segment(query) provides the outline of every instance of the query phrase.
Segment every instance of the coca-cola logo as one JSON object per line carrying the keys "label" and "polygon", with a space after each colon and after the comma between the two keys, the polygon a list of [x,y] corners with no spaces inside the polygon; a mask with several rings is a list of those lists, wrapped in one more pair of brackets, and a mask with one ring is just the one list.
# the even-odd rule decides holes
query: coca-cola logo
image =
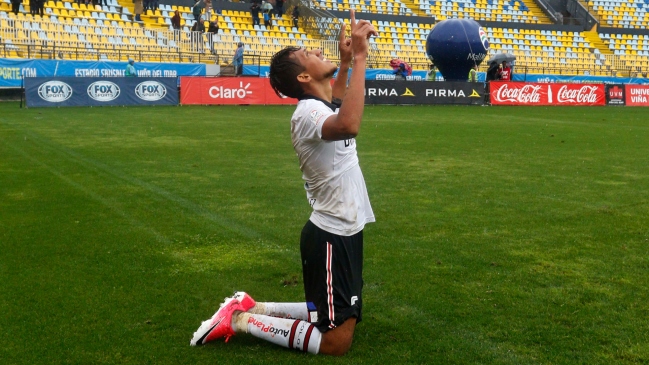
{"label": "coca-cola logo", "polygon": [[557,94],[557,102],[562,103],[597,103],[597,96],[596,92],[600,86],[583,86],[579,89],[572,89],[568,86],[564,84],[559,90]]}
{"label": "coca-cola logo", "polygon": [[495,98],[499,102],[510,102],[533,103],[539,103],[540,99],[540,95],[539,91],[542,87],[539,85],[525,85],[521,87],[515,88],[510,88],[507,84],[503,84],[501,88],[497,90]]}

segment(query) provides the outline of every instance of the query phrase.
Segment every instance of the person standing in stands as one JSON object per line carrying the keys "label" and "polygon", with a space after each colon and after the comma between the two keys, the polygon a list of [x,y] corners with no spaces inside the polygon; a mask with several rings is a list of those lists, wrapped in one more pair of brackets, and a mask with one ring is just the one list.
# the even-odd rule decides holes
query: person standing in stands
{"label": "person standing in stands", "polygon": [[216,34],[219,32],[219,28],[220,29],[218,24],[217,21],[211,21],[210,23],[209,21],[208,32],[211,33]]}
{"label": "person standing in stands", "polygon": [[36,14],[40,15],[41,19],[44,15],[44,12],[45,0],[35,0],[36,7]]}
{"label": "person standing in stands", "polygon": [[134,67],[134,60],[129,58],[126,68],[125,73],[125,77],[137,77],[136,71]]}
{"label": "person standing in stands", "polygon": [[214,45],[216,36],[218,34],[219,30],[218,22],[216,20],[214,21],[210,21],[209,23],[207,33],[208,31],[208,38],[210,43],[210,47],[213,54],[215,54],[215,49]]}
{"label": "person standing in stands", "polygon": [[192,8],[192,13],[196,22],[199,22],[200,20],[203,8],[203,7],[201,4],[201,0],[195,0],[195,3],[193,7]]}
{"label": "person standing in stands", "polygon": [[175,10],[174,15],[171,19],[171,23],[174,30],[180,30],[181,28],[181,17],[179,11],[180,10]]}
{"label": "person standing in stands", "polygon": [[134,13],[135,15],[134,20],[138,22],[141,22],[141,15],[143,12],[143,0],[134,0]]}
{"label": "person standing in stands", "polygon": [[[204,33],[205,31],[204,21],[201,16],[201,18],[192,25],[191,30],[191,31],[195,32],[199,32]],[[199,42],[200,45],[203,42]]]}
{"label": "person standing in stands", "polygon": [[171,22],[173,30],[174,36],[174,40],[177,41],[180,39],[181,21],[181,17],[179,11],[180,10],[175,10],[174,15],[171,19]]}
{"label": "person standing in stands", "polygon": [[269,28],[272,24],[272,17],[273,5],[266,1],[264,1],[261,6],[261,8],[263,15],[264,21],[264,25]]}
{"label": "person standing in stands", "polygon": [[479,66],[475,65],[474,66],[470,71],[468,77],[468,82],[472,82],[473,83],[477,82],[477,73],[478,67]]}
{"label": "person standing in stands", "polygon": [[511,68],[506,60],[502,62],[502,67],[500,80],[505,81],[510,81],[512,77],[511,70]]}
{"label": "person standing in stands", "polygon": [[237,76],[241,76],[243,72],[243,67],[244,59],[243,55],[244,51],[244,45],[242,42],[238,42],[238,47],[234,54],[232,64],[235,69],[235,75]]}
{"label": "person standing in stands", "polygon": [[295,5],[293,9],[292,15],[293,25],[294,27],[298,28],[299,20],[299,9],[297,5]]}
{"label": "person standing in stands", "polygon": [[271,22],[270,15],[271,17],[270,12],[265,12],[263,13],[264,23],[265,27],[270,28],[272,24]]}
{"label": "person standing in stands", "polygon": [[11,0],[12,8],[12,12],[16,15],[18,14],[20,10],[20,6],[22,2],[22,0]]}
{"label": "person standing in stands", "polygon": [[278,17],[278,18],[282,18],[284,11],[283,7],[284,5],[284,0],[276,0],[275,5],[276,13]]}
{"label": "person standing in stands", "polygon": [[[205,13],[204,19],[208,21],[212,20],[211,19],[212,13],[212,0],[203,0],[204,3]],[[157,1],[159,0],[154,0]]]}
{"label": "person standing in stands", "polygon": [[259,4],[255,2],[252,5],[250,8],[251,13],[253,22],[253,26],[256,25],[260,25],[260,21],[259,14],[261,9]]}

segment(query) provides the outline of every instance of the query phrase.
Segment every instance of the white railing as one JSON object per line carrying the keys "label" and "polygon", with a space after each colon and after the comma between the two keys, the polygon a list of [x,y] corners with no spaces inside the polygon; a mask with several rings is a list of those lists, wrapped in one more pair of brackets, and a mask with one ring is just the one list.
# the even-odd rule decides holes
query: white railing
{"label": "white railing", "polygon": [[183,51],[181,52],[209,53],[213,48],[212,44],[218,44],[216,48],[235,49],[238,42],[243,42],[247,47],[247,51],[252,51],[253,46],[267,47],[273,50],[290,44],[312,48],[320,48],[324,50],[333,58],[338,58],[338,51],[337,42],[333,41],[306,39],[295,39],[246,36],[231,34],[218,34],[172,30],[159,30],[136,27],[116,27],[109,25],[74,25],[45,22],[38,20],[28,21],[8,19],[8,26],[0,28],[0,36],[4,41],[9,40],[13,43],[30,44],[46,44],[52,46],[82,46],[90,48],[99,45],[105,49],[130,49],[137,48],[145,50],[165,50],[171,52]]}

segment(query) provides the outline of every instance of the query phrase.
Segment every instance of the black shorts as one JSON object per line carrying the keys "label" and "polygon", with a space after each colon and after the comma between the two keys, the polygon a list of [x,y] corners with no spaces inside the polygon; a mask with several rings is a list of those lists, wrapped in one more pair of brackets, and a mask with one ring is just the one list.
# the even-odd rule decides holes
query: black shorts
{"label": "black shorts", "polygon": [[311,317],[311,322],[323,333],[342,324],[347,320],[353,317],[357,317],[357,323],[361,321],[362,296],[363,236],[362,231],[352,236],[341,236],[329,233],[319,228],[309,220],[302,230],[301,239],[301,253],[306,301],[308,305]]}

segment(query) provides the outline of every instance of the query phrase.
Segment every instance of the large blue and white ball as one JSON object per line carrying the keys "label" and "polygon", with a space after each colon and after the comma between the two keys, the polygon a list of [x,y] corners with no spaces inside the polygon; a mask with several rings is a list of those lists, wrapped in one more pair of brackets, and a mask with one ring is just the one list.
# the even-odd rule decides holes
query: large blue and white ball
{"label": "large blue and white ball", "polygon": [[489,48],[489,43],[486,32],[482,28],[479,23],[471,19],[447,19],[436,24],[428,35],[426,43],[426,54],[439,70],[446,81],[467,81],[469,70],[475,65],[479,65],[487,56]]}

